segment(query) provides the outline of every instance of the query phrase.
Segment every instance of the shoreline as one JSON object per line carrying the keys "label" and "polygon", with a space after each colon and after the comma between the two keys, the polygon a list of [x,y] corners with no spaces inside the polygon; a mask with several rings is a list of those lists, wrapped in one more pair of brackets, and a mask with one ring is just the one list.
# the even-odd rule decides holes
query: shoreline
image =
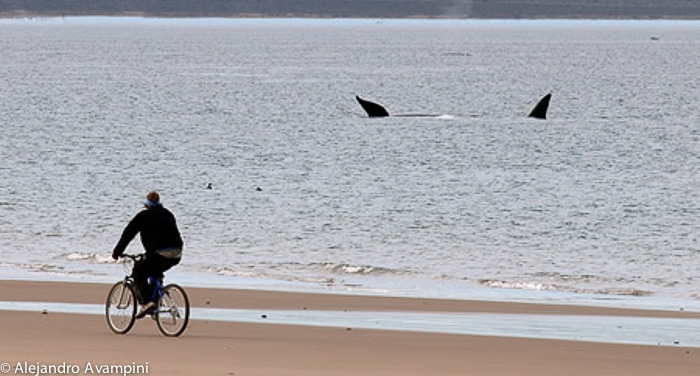
{"label": "shoreline", "polygon": [[[372,288],[361,285],[327,285],[297,281],[248,277],[239,277],[177,270],[169,273],[168,282],[174,282],[184,286],[202,289],[244,291],[311,294],[324,296],[329,295],[352,296],[377,298],[410,299],[489,302],[490,304],[509,303],[560,306],[577,306],[595,308],[638,310],[666,312],[700,312],[700,300],[687,297],[676,297],[653,294],[645,295],[582,292],[478,286],[466,287],[458,289],[454,286],[433,282],[419,290],[412,288],[404,289],[402,284],[379,284]],[[100,285],[110,286],[124,277],[120,266],[117,273],[112,270],[103,271],[110,274],[96,274],[92,275],[36,273],[26,271],[21,273],[0,273],[0,282],[31,282]]]}
{"label": "shoreline", "polygon": [[[698,311],[647,308],[611,307],[580,304],[541,302],[504,301],[494,300],[445,298],[359,294],[330,291],[323,292],[221,287],[199,287],[177,282],[189,292],[192,307],[237,309],[315,310],[410,312],[479,313],[514,314],[581,315],[594,315],[634,317],[683,318],[700,318]],[[21,280],[0,279],[0,301],[32,302],[87,303],[102,303],[112,283],[90,281],[80,282]]]}
{"label": "shoreline", "polygon": [[[381,329],[347,328],[269,323],[224,322],[205,319],[193,319],[182,337],[174,339],[162,337],[151,320],[139,320],[132,331],[125,335],[113,335],[100,315],[48,312],[0,311],[0,329],[3,334],[0,344],[1,363],[8,363],[14,370],[22,362],[32,365],[68,364],[78,366],[83,372],[88,362],[91,366],[148,365],[150,374],[263,375],[298,376],[313,374],[334,375],[513,375],[656,375],[663,374],[694,375],[700,365],[700,349],[693,347],[615,344],[570,340],[540,339],[460,334],[443,334]],[[492,314],[504,313],[515,317],[542,314],[554,317],[580,317],[571,315],[596,315],[626,319],[656,317],[698,320],[700,313],[618,309],[591,307],[436,299],[399,298],[200,288],[185,286],[195,309],[205,307],[228,308],[306,310],[342,312],[348,311],[417,313],[422,312],[454,313],[477,312]],[[110,285],[94,283],[37,282],[1,280],[0,299],[4,301],[54,301],[101,304]]]}
{"label": "shoreline", "polygon": [[[330,295],[401,299],[419,299],[437,301],[472,301],[487,302],[491,304],[506,303],[558,306],[578,306],[582,307],[612,309],[655,311],[664,312],[700,312],[700,300],[688,297],[677,297],[654,294],[645,295],[585,292],[575,292],[539,289],[476,286],[460,288],[449,284],[444,285],[434,281],[418,290],[409,288],[400,283],[382,284],[374,281],[374,287],[351,284],[339,284],[329,285],[281,279],[268,279],[252,277],[239,277],[189,271],[176,270],[169,273],[169,279],[165,282],[177,283],[190,288],[218,290],[249,291],[264,293],[294,293],[325,296]],[[110,286],[124,277],[120,265],[117,272],[110,269],[91,275],[56,273],[34,273],[30,271],[11,273],[0,271],[0,282],[57,283]]]}

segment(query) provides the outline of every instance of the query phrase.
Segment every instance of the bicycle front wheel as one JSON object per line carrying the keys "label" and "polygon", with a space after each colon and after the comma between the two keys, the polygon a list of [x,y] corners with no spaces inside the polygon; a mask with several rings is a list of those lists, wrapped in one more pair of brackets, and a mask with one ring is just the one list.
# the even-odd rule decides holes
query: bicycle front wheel
{"label": "bicycle front wheel", "polygon": [[186,328],[189,320],[190,309],[189,300],[184,289],[176,284],[171,284],[163,288],[162,295],[159,300],[157,309],[155,313],[155,317],[159,329],[165,336],[176,337],[182,334]]}
{"label": "bicycle front wheel", "polygon": [[137,308],[136,295],[132,285],[124,281],[115,284],[108,293],[106,304],[106,316],[108,325],[113,332],[119,334],[125,334],[133,327]]}

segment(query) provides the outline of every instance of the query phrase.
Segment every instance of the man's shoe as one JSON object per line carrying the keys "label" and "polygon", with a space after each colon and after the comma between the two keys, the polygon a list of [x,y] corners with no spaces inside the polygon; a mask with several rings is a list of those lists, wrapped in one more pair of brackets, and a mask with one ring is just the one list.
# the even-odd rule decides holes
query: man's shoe
{"label": "man's shoe", "polygon": [[156,303],[152,301],[151,301],[146,304],[142,306],[141,310],[139,311],[135,317],[137,319],[143,318],[145,316],[150,313],[155,309],[156,305]]}

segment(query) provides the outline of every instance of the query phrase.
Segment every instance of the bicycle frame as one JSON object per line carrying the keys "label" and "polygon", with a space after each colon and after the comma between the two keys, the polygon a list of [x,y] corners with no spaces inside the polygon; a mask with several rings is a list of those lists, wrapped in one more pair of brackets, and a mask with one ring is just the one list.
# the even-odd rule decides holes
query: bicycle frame
{"label": "bicycle frame", "polygon": [[[123,304],[128,303],[128,300],[125,301],[125,295],[127,290],[124,288],[125,289],[121,289],[120,294],[117,305],[119,308],[123,308]],[[125,285],[133,285],[133,280],[130,276],[126,276],[123,281]]]}
{"label": "bicycle frame", "polygon": [[[167,297],[171,301],[173,300],[168,293],[164,291],[163,286],[161,280],[153,277],[148,277],[148,281],[153,285],[153,292],[151,298],[152,301],[157,302],[161,299]],[[134,280],[132,275],[128,275],[123,279],[124,283],[134,286]],[[124,301],[124,295],[126,290],[122,290],[119,298],[119,302]]]}
{"label": "bicycle frame", "polygon": [[[158,301],[158,299],[163,297],[163,284],[161,280],[150,276],[148,278],[148,283],[154,286],[152,295],[151,296],[151,301]],[[134,256],[125,254],[123,256],[129,259],[134,263],[142,259],[143,259],[143,255],[138,255]],[[128,284],[134,285],[134,281],[133,274],[129,274],[124,277],[124,282]],[[133,265],[131,265],[130,269],[133,269]]]}

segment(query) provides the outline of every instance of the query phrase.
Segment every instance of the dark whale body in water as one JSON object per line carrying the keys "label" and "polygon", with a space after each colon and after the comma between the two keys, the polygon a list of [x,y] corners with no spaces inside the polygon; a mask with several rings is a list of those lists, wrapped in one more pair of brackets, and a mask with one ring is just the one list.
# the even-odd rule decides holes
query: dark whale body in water
{"label": "dark whale body in water", "polygon": [[363,99],[356,95],[356,99],[361,106],[366,112],[369,117],[385,117],[389,116],[388,111],[382,106],[376,103],[369,101]]}
{"label": "dark whale body in water", "polygon": [[[380,104],[363,99],[356,95],[356,99],[361,106],[365,111],[369,117],[386,117],[390,116],[388,111]],[[399,114],[397,115],[392,115],[395,117],[438,117],[442,115],[426,114]]]}
{"label": "dark whale body in water", "polygon": [[[356,99],[357,101],[365,111],[369,117],[386,117],[390,116],[389,112],[380,104],[363,99],[356,95]],[[546,119],[549,106],[552,94],[549,93],[542,98],[540,100],[531,111],[528,116],[533,118],[542,119]],[[402,115],[393,115],[399,117],[437,117],[441,115],[414,114],[406,114]]]}
{"label": "dark whale body in water", "polygon": [[547,119],[547,113],[550,101],[552,95],[553,94],[549,93],[542,98],[535,106],[531,111],[528,116],[539,119]]}

